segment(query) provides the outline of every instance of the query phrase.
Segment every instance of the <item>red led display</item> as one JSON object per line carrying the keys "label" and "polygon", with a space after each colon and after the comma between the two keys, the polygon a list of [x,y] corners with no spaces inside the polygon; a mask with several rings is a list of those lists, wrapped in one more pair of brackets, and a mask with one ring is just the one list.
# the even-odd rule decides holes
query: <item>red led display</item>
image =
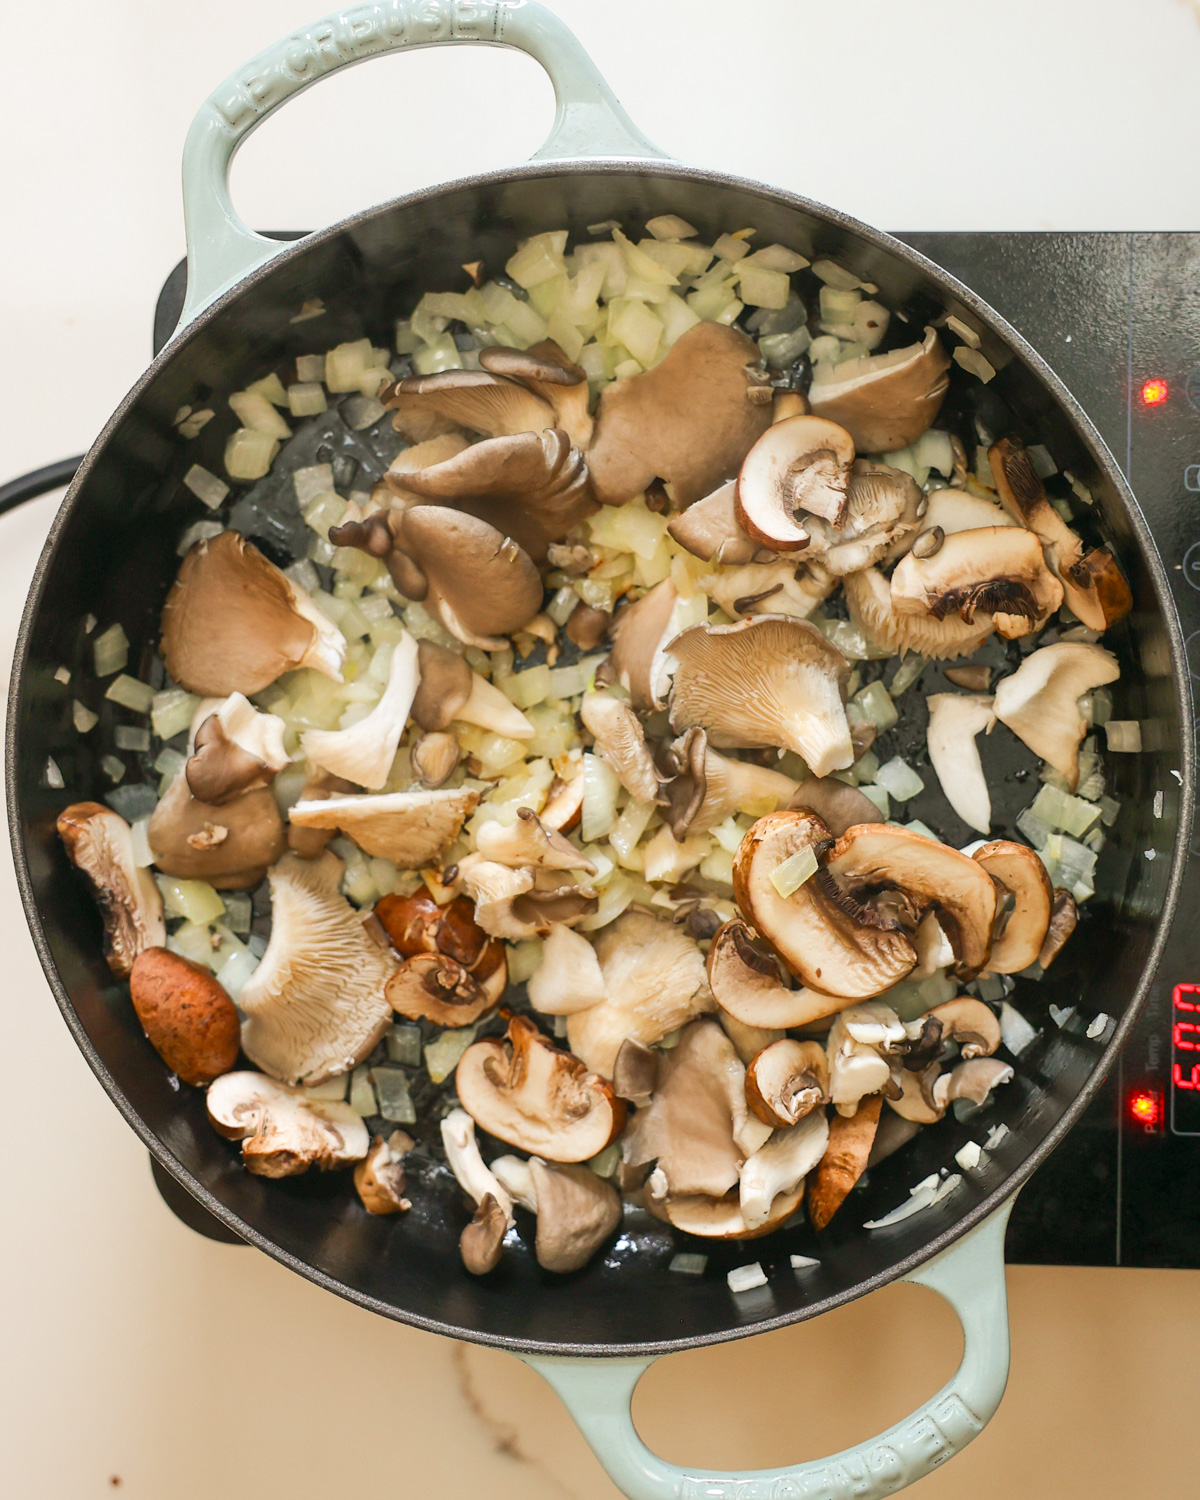
{"label": "red led display", "polygon": [[1148,1130],[1156,1128],[1161,1120],[1161,1097],[1157,1092],[1150,1090],[1139,1090],[1131,1095],[1129,1101],[1129,1111],[1133,1119]]}
{"label": "red led display", "polygon": [[1147,406],[1155,406],[1163,404],[1169,397],[1169,386],[1165,380],[1155,377],[1144,381],[1141,388],[1141,401]]}
{"label": "red led display", "polygon": [[1176,984],[1173,990],[1171,1080],[1171,1129],[1176,1134],[1200,1134],[1200,985],[1192,983]]}

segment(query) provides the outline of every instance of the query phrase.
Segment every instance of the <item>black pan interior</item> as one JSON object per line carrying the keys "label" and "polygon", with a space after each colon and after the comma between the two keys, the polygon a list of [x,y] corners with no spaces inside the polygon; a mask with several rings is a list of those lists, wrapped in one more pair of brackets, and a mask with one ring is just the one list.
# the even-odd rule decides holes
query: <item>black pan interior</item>
{"label": "black pan interior", "polygon": [[[219,305],[157,359],[95,446],[54,527],[26,615],[9,714],[10,820],[21,886],[40,953],[69,1026],[114,1100],[163,1163],[246,1238],[327,1287],[383,1314],[470,1339],[561,1352],[647,1351],[710,1342],[809,1316],[896,1276],[974,1224],[1049,1151],[1098,1083],[1141,1001],[1175,895],[1177,850],[1186,848],[1191,812],[1191,720],[1178,629],[1157,556],[1111,459],[1066,393],[1009,328],[929,263],[899,258],[881,236],[787,195],[675,167],[587,167],[525,168],[389,204],[308,241]],[[984,328],[984,351],[1000,371],[986,388],[956,372],[956,418],[1041,442],[1094,492],[1097,531],[1114,544],[1133,586],[1135,611],[1109,642],[1123,663],[1114,716],[1144,721],[1147,752],[1110,760],[1110,787],[1123,809],[1101,858],[1084,929],[1041,985],[1022,984],[1015,999],[1042,1034],[995,1105],[967,1128],[948,1121],[878,1166],[818,1242],[804,1225],[747,1246],[691,1242],[634,1213],[607,1252],[573,1278],[540,1272],[530,1251],[510,1253],[494,1276],[475,1281],[460,1271],[456,1241],[468,1214],[456,1191],[416,1191],[411,1214],[380,1220],[362,1213],[345,1173],[274,1183],[250,1176],[205,1122],[202,1096],[172,1087],[100,956],[98,914],[54,836],[55,815],[65,804],[109,789],[97,763],[112,714],[85,740],[71,729],[72,687],[54,679],[65,664],[78,684],[91,665],[85,617],[122,624],[132,644],[130,672],[147,666],[183,527],[206,513],[180,480],[193,461],[221,473],[220,453],[233,420],[224,398],[287,358],[367,334],[380,345],[424,289],[461,289],[464,261],[501,265],[522,234],[616,218],[628,228],[664,211],[680,212],[708,238],[744,224],[809,256],[832,255],[875,284],[918,334],[926,321],[950,309]],[[950,1161],[958,1145],[1001,1120],[1012,1130],[987,1167],[937,1207],[886,1231],[864,1232],[860,1224],[896,1206],[915,1182]],[[984,752],[999,782],[997,832],[1003,835],[1037,788],[1029,757],[1002,751],[1000,737]],[[770,1287],[735,1300],[724,1282],[727,1267],[758,1258],[770,1274]],[[911,809],[960,843],[968,839],[932,784]],[[212,405],[219,414],[192,444],[177,439],[172,419],[186,405]],[[698,1279],[667,1271],[677,1249],[706,1251],[708,1272]],[[890,750],[921,762],[924,729],[918,715]],[[1117,1020],[1117,1033],[1089,1040],[1084,1025],[1101,1011]],[[316,321],[290,322],[305,300],[321,297],[327,312]],[[793,1274],[789,1252],[819,1256],[820,1269]],[[1079,1007],[1079,1020],[1059,1030],[1049,1005]],[[66,791],[45,784],[48,756],[63,770]],[[943,684],[931,668],[904,703]],[[286,550],[286,528],[273,538],[264,521],[260,540]]]}

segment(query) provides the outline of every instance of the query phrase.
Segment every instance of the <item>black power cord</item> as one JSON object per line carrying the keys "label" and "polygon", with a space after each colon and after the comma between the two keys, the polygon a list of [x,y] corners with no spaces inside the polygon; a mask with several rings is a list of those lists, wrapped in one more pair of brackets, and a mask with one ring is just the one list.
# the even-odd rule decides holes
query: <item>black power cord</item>
{"label": "black power cord", "polygon": [[44,494],[69,484],[83,461],[83,454],[57,462],[26,474],[0,487],[0,515]]}

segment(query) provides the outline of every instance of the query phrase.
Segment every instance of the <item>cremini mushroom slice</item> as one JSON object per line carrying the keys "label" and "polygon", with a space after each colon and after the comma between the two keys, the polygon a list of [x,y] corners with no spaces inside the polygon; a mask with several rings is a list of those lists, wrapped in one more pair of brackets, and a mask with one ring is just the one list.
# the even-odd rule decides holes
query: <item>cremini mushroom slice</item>
{"label": "cremini mushroom slice", "polygon": [[454,884],[463,888],[474,903],[477,923],[492,936],[514,942],[545,934],[555,922],[567,924],[579,921],[596,910],[597,898],[591,887],[577,884],[566,874],[528,868],[518,869],[487,859],[476,851],[458,863]]}
{"label": "cremini mushroom slice", "polygon": [[670,696],[670,723],[676,734],[696,725],[706,729],[709,742],[717,747],[776,747],[790,749],[802,757],[816,776],[849,767],[854,757],[842,699],[850,671],[844,657],[807,621],[764,615],[729,626],[695,626],[672,640],[669,653],[678,661]]}
{"label": "cremini mushroom slice", "polygon": [[955,950],[958,976],[969,979],[986,966],[996,906],[996,887],[981,865],[957,850],[905,828],[879,824],[854,826],[841,836],[826,858],[824,869],[852,903],[859,894],[890,888],[906,897],[922,912],[932,905]]}
{"label": "cremini mushroom slice", "polygon": [[1047,552],[1050,563],[1062,583],[1068,606],[1084,625],[1101,633],[1132,609],[1132,594],[1111,553],[1102,546],[1086,552],[1081,539],[1051,504],[1026,448],[1016,440],[1004,438],[987,450],[989,463],[1002,504],[1013,518],[1036,533]]}
{"label": "cremini mushroom slice", "polygon": [[239,1004],[247,1018],[243,1027],[242,1048],[254,1064],[284,1082],[314,1085],[355,1066],[371,1051],[390,1023],[393,1014],[384,990],[395,963],[366,933],[359,914],[339,892],[344,863],[329,851],[309,862],[291,854],[284,857],[271,870],[272,925],[269,943],[261,962],[242,990]]}
{"label": "cremini mushroom slice", "polygon": [[721,1009],[744,1024],[770,1029],[783,1029],[805,1025],[833,1012],[846,1002],[806,988],[792,989],[785,984],[776,957],[755,941],[753,934],[745,922],[735,918],[721,926],[711,941],[707,961],[709,987]]}
{"label": "cremini mushroom slice", "polygon": [[626,1037],[650,1046],[714,1006],[705,973],[704,959],[695,941],[674,924],[632,909],[601,930],[594,945],[605,988],[604,1002],[568,1016],[568,1041],[572,1051],[593,1071],[611,1078],[617,1053]]}
{"label": "cremini mushroom slice", "polygon": [[219,806],[204,803],[191,794],[185,772],[178,772],[152,814],[146,833],[156,867],[166,875],[206,881],[218,889],[248,889],[258,884],[287,847],[284,825],[274,795],[268,787],[237,794]]}
{"label": "cremini mushroom slice", "polygon": [[930,760],[946,797],[956,814],[970,827],[983,834],[990,832],[991,810],[990,794],[975,737],[982,732],[990,733],[996,721],[991,697],[944,694],[932,694],[928,699],[927,746]]}
{"label": "cremini mushroom slice", "polygon": [[889,650],[900,654],[911,650],[934,661],[973,654],[993,632],[994,626],[991,614],[978,614],[970,625],[955,614],[948,614],[942,618],[926,613],[901,613],[894,605],[888,580],[876,566],[846,575],[842,581],[851,618],[870,639]]}
{"label": "cremini mushroom slice", "polygon": [[1073,895],[1065,889],[1055,888],[1053,895],[1053,903],[1049,925],[1037,962],[1044,971],[1050,966],[1074,931],[1078,921],[1078,911]]}
{"label": "cremini mushroom slice", "polygon": [[899,1076],[899,1092],[886,1095],[889,1108],[902,1118],[916,1125],[936,1124],[944,1115],[946,1104],[944,1100],[940,1103],[935,1101],[933,1095],[933,1085],[941,1075],[939,1064],[934,1062],[919,1072],[904,1069]]}
{"label": "cremini mushroom slice", "polygon": [[752,563],[762,550],[761,544],[743,529],[737,518],[736,502],[737,480],[730,480],[671,519],[666,529],[675,541],[693,555],[707,562],[717,562],[730,567]]}
{"label": "cremini mushroom slice", "polygon": [[807,1114],[796,1124],[784,1130],[777,1130],[766,1143],[747,1159],[741,1169],[739,1183],[739,1196],[743,1219],[749,1230],[759,1229],[771,1219],[773,1205],[780,1196],[789,1199],[801,1187],[806,1176],[822,1159],[828,1143],[829,1127],[823,1110]]}
{"label": "cremini mushroom slice", "polygon": [[460,1237],[460,1254],[465,1270],[474,1275],[485,1275],[495,1269],[501,1259],[504,1239],[508,1229],[508,1221],[503,1209],[491,1194],[487,1194],[478,1205],[470,1223],[464,1228]]}
{"label": "cremini mushroom slice", "polygon": [[597,499],[606,504],[625,504],[658,478],[668,484],[675,507],[683,510],[734,476],[755,441],[771,422],[768,387],[751,378],[761,370],[760,352],[754,342],[739,330],[704,320],[685,332],[656,366],[640,374],[610,383],[601,394],[587,459]]}
{"label": "cremini mushroom slice", "polygon": [[579,450],[586,451],[592,439],[594,425],[589,410],[589,395],[586,372],[569,358],[554,340],[544,340],[523,350],[495,345],[480,351],[480,365],[487,372],[516,381],[550,404],[554,412],[553,426],[561,427]]}
{"label": "cremini mushroom slice", "polygon": [[917,514],[922,498],[921,490],[910,474],[882,463],[857,458],[849,471],[846,514],[840,529],[819,517],[806,518],[804,525],[810,536],[805,561],[818,562],[824,571],[835,580],[903,552],[918,528]]}
{"label": "cremini mushroom slice", "polygon": [[302,1090],[285,1086],[260,1073],[240,1071],[225,1073],[207,1088],[206,1107],[210,1123],[225,1138],[242,1142],[242,1160],[249,1172],[274,1179],[297,1175],[314,1166],[326,1170],[342,1167],[365,1158],[371,1141],[364,1122],[343,1102],[308,1099]]}
{"label": "cremini mushroom slice", "polygon": [[856,788],[834,778],[811,776],[798,785],[787,805],[793,808],[803,808],[815,813],[827,826],[830,832],[837,837],[856,824],[877,822],[879,818],[879,807]]}
{"label": "cremini mushroom slice", "polygon": [[855,457],[854,442],[844,428],[815,415],[799,415],[771,425],[758,439],[741,464],[736,487],[736,517],[741,527],[762,546],[789,553],[809,547],[811,538],[805,523],[806,514],[824,519],[839,529],[847,515],[849,471]]}
{"label": "cremini mushroom slice", "polygon": [[349,728],[336,730],[308,729],[302,736],[303,749],[313,761],[336,776],[374,790],[383,787],[391,770],[398,746],[405,729],[419,680],[417,642],[406,630],[394,648],[390,664],[388,682],[383,694],[370,713]]}
{"label": "cremini mushroom slice", "polygon": [[475,922],[470,902],[460,896],[440,906],[425,889],[408,896],[390,894],[383,896],[374,908],[374,915],[383,927],[392,947],[406,958],[422,953],[441,953],[454,959],[469,970],[475,971],[489,944],[488,937]]}
{"label": "cremini mushroom slice", "polygon": [[556,870],[583,870],[591,874],[596,874],[596,866],[561,833],[545,827],[531,808],[519,807],[514,823],[506,825],[494,819],[479,826],[475,839],[476,851],[486,859],[508,865],[514,868],[535,867]]}
{"label": "cremini mushroom slice", "polygon": [[549,544],[563,540],[575,525],[597,510],[585,460],[565,431],[552,425],[542,432],[529,431],[485,440],[434,466],[396,477],[393,486],[403,493],[470,513],[514,538],[536,562],[544,562]]}
{"label": "cremini mushroom slice", "polygon": [[1081,642],[1059,642],[1037,649],[1022,661],[1016,672],[997,683],[994,703],[996,716],[1034,752],[1062,775],[1073,793],[1079,780],[1078,750],[1089,727],[1079,711],[1078,699],[1089,690],[1118,680],[1121,672],[1115,656],[1099,645]]}
{"label": "cremini mushroom slice", "polygon": [[917,964],[908,976],[909,982],[919,982],[950,967],[955,961],[954,950],[938,920],[936,912],[930,911],[921,919],[913,939],[918,957]]}
{"label": "cremini mushroom slice", "polygon": [[817,1233],[825,1228],[865,1171],[878,1128],[883,1101],[879,1095],[861,1099],[853,1115],[835,1114],[829,1125],[828,1143],[822,1159],[808,1176],[806,1205],[809,1222]]}
{"label": "cremini mushroom slice", "polygon": [[414,869],[432,861],[454,840],[479,801],[479,792],[465,788],[330,797],[322,800],[297,802],[288,813],[291,823],[297,827],[341,830],[367,854],[387,859],[404,869]]}
{"label": "cremini mushroom slice", "polygon": [[404,1196],[405,1176],[402,1164],[404,1152],[396,1149],[391,1142],[377,1135],[372,1141],[368,1154],[354,1169],[354,1185],[364,1209],[374,1215],[385,1216],[411,1209],[411,1202]]}
{"label": "cremini mushroom slice", "polygon": [[587,938],[562,924],[551,925],[543,944],[541,964],[527,982],[529,1001],[534,1010],[545,1014],[568,1015],[601,1003],[605,998],[604,981],[595,951]]}
{"label": "cremini mushroom slice", "polygon": [[404,378],[384,393],[384,403],[404,419],[420,411],[432,412],[462,427],[491,438],[528,432],[538,432],[555,425],[555,413],[550,403],[519,383],[485,370],[451,370]]}
{"label": "cremini mushroom slice", "polygon": [[57,832],[71,861],[88,877],[103,919],[105,957],[114,975],[127,978],[139,954],[167,942],[161,897],[150,871],[135,866],[130,826],[114,811],[95,802],[82,802],[69,805],[57,817]]}
{"label": "cremini mushroom slice", "polygon": [[[1021,521],[1014,518],[994,500],[956,488],[944,488],[932,492],[927,498],[927,505],[921,520],[921,532],[929,531],[936,527],[945,535],[983,528],[1022,525]],[[914,530],[913,539],[920,533]]]}
{"label": "cremini mushroom slice", "polygon": [[767,563],[751,563],[738,568],[724,568],[699,580],[699,587],[734,619],[766,613],[805,619],[832,594],[837,585],[837,579],[819,564],[783,559]]}
{"label": "cremini mushroom slice", "polygon": [[533,725],[502,691],[472,669],[466,661],[454,651],[422,639],[418,644],[418,667],[419,681],[411,709],[412,718],[426,731],[443,731],[454,721],[469,723],[513,739],[528,739],[534,736]]}
{"label": "cremini mushroom slice", "polygon": [[968,1060],[978,1057],[990,1057],[1001,1044],[1001,1032],[996,1015],[983,1001],[967,996],[961,996],[933,1008],[925,1019],[935,1021],[940,1028],[939,1039],[942,1043],[952,1041],[958,1044],[962,1058]]}
{"label": "cremini mushroom slice", "polygon": [[163,610],[161,652],[168,674],[183,687],[202,696],[225,698],[234,693],[253,695],[268,686],[289,670],[308,666],[339,682],[347,648],[343,635],[302,590],[239,533],[226,530],[213,539],[197,541],[187,553]]}
{"label": "cremini mushroom slice", "polygon": [[567,762],[559,772],[552,783],[540,815],[543,826],[560,831],[568,831],[577,825],[581,817],[584,786],[583,762],[581,758]]}
{"label": "cremini mushroom slice", "polygon": [[615,1188],[587,1167],[547,1162],[534,1156],[529,1166],[537,1205],[536,1258],[544,1270],[565,1274],[581,1269],[618,1226],[622,1217],[621,1199]]}
{"label": "cremini mushroom slice", "polygon": [[659,799],[660,779],[646,742],[643,728],[630,704],[608,693],[588,690],[583,696],[580,716],[584,725],[594,738],[596,749],[634,799],[641,802],[653,803]]}
{"label": "cremini mushroom slice", "polygon": [[859,453],[892,453],[910,445],[928,430],[937,416],[949,384],[950,359],[932,327],[927,327],[922,342],[886,353],[861,356],[825,369],[819,366],[807,397],[813,414],[839,424],[848,430]]}
{"label": "cremini mushroom slice", "polygon": [[508,1226],[513,1223],[513,1199],[507,1190],[484,1162],[476,1139],[474,1119],[462,1108],[454,1108],[442,1120],[440,1132],[448,1164],[460,1187],[478,1206],[489,1196],[500,1206]]}
{"label": "cremini mushroom slice", "polygon": [[291,763],[282,740],[287,725],[278,716],[258,711],[241,693],[234,693],[200,723],[195,735],[193,752],[185,767],[187,783],[193,795],[202,802],[219,805],[240,793],[269,786],[278,772]]}
{"label": "cremini mushroom slice", "polygon": [[792,1192],[779,1194],[771,1206],[768,1218],[756,1228],[749,1228],[743,1217],[739,1194],[735,1192],[716,1198],[700,1195],[690,1195],[668,1200],[664,1207],[664,1214],[670,1224],[680,1231],[700,1237],[722,1240],[743,1240],[765,1236],[784,1224],[799,1208],[803,1202],[804,1188],[802,1181]]}
{"label": "cremini mushroom slice", "polygon": [[1012,1066],[995,1057],[978,1057],[960,1063],[949,1072],[941,1074],[933,1080],[930,1091],[936,1108],[942,1113],[956,1099],[964,1099],[981,1106],[986,1104],[993,1089],[1013,1080],[1014,1072]]}
{"label": "cremini mushroom slice", "polygon": [[732,814],[741,812],[757,815],[788,805],[800,785],[785,774],[754,763],[724,756],[708,747],[706,730],[697,727],[688,730],[669,747],[664,760],[672,776],[663,789],[668,802],[667,820],[677,840],[715,828]]}
{"label": "cremini mushroom slice", "polygon": [[830,1099],[840,1114],[852,1115],[863,1097],[889,1090],[893,1072],[893,1056],[897,1057],[906,1040],[905,1028],[892,1009],[882,1002],[875,1001],[845,1009],[836,1016],[827,1038]]}
{"label": "cremini mushroom slice", "polygon": [[747,1103],[757,1117],[778,1130],[791,1126],[826,1102],[828,1095],[828,1067],[825,1049],[817,1042],[785,1038],[768,1045],[747,1064],[745,1084]]}
{"label": "cremini mushroom slice", "polygon": [[919,557],[913,549],[897,565],[890,584],[893,607],[901,614],[929,614],[938,620],[955,613],[969,627],[979,615],[991,615],[997,633],[1011,640],[1035,632],[1062,603],[1062,586],[1046,565],[1041,545],[1034,533],[1019,527],[986,527],[949,534],[933,554]]}
{"label": "cremini mushroom slice", "polygon": [[387,1000],[396,1013],[415,1020],[426,1019],[439,1026],[457,1028],[473,1024],[498,1003],[503,993],[506,977],[503,966],[497,972],[500,982],[482,986],[463,965],[445,955],[424,953],[410,958],[388,978],[385,992]]}
{"label": "cremini mushroom slice", "polygon": [[413,769],[421,783],[426,789],[433,790],[442,787],[453,773],[458,764],[461,752],[457,741],[452,735],[441,732],[423,733],[412,746],[411,761]]}
{"label": "cremini mushroom slice", "polygon": [[[829,830],[819,817],[800,809],[779,811],[758,820],[743,840],[734,858],[734,895],[745,918],[767,940],[802,984],[810,1010],[797,1025],[840,1011],[849,1002],[881,993],[909,973],[915,963],[916,953],[896,911],[869,899],[859,901],[819,868],[832,839]],[[810,857],[816,872],[784,898],[770,878],[788,859]]]}
{"label": "cremini mushroom slice", "polygon": [[998,922],[987,964],[988,972],[1004,974],[1019,973],[1037,962],[1051,924],[1054,895],[1045,866],[1035,851],[1020,843],[998,840],[982,845],[972,856],[1012,900]]}
{"label": "cremini mushroom slice", "polygon": [[557,1049],[526,1017],[514,1016],[509,1024],[507,1042],[491,1037],[472,1044],[460,1059],[455,1076],[457,1093],[464,1108],[481,1129],[517,1148],[555,1162],[582,1162],[600,1153],[621,1131],[626,1109],[606,1081],[589,1072],[577,1057]]}

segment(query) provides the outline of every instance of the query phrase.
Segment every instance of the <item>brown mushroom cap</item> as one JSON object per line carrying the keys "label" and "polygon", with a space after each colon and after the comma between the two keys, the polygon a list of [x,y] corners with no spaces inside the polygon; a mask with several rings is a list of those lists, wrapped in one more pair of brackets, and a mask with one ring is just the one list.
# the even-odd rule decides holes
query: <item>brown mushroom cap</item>
{"label": "brown mushroom cap", "polygon": [[550,404],[555,414],[555,425],[565,430],[576,447],[585,451],[592,440],[593,424],[589,411],[589,395],[586,373],[580,366],[569,360],[559,345],[552,340],[544,340],[522,351],[500,345],[480,350],[480,364],[485,371],[517,381]]}
{"label": "brown mushroom cap", "polygon": [[1063,601],[1062,586],[1046,566],[1041,544],[1033,533],[1019,527],[986,527],[949,534],[934,554],[920,558],[912,551],[899,562],[891,578],[891,598],[896,611],[903,614],[930,614],[940,619],[955,613],[968,627],[974,624],[977,615],[991,615],[997,632],[1010,639],[1034,632]]}
{"label": "brown mushroom cap", "polygon": [[668,651],[678,661],[670,696],[670,723],[676,734],[695,725],[706,729],[709,742],[718,747],[781,747],[801,755],[816,776],[850,766],[854,757],[842,699],[849,672],[845,658],[812,624],[789,617],[760,616],[729,626],[694,626],[672,640]]}
{"label": "brown mushroom cap", "polygon": [[146,1035],[168,1068],[187,1084],[205,1086],[235,1066],[240,1046],[239,1019],[231,998],[210,971],[163,947],[150,947],[140,952],[130,971],[130,993],[133,1006]]}
{"label": "brown mushroom cap", "polygon": [[287,847],[283,822],[274,796],[269,788],[243,792],[219,806],[203,803],[191,794],[185,772],[178,773],[156,807],[146,833],[157,869],[179,878],[205,880],[218,889],[248,889],[258,884]]}
{"label": "brown mushroom cap", "polygon": [[959,1045],[962,1057],[967,1060],[977,1057],[991,1056],[1000,1045],[1001,1037],[999,1022],[994,1012],[983,1001],[967,996],[961,996],[933,1008],[927,1015],[939,1026],[939,1042],[954,1041]]}
{"label": "brown mushroom cap", "polygon": [[807,396],[813,413],[847,428],[859,453],[886,453],[905,448],[927,431],[937,416],[949,384],[950,359],[931,326],[920,343],[884,354],[869,355],[840,363],[828,371],[819,369]]}
{"label": "brown mushroom cap", "polygon": [[492,437],[540,431],[555,424],[554,407],[523,385],[485,370],[452,370],[404,378],[384,394],[384,403],[405,420],[418,412],[432,412],[464,428]]}
{"label": "brown mushroom cap", "polygon": [[1036,961],[1044,971],[1049,967],[1074,931],[1078,921],[1078,911],[1073,895],[1065,889],[1055,888],[1051,916],[1045,939]]}
{"label": "brown mushroom cap", "polygon": [[554,1047],[530,1020],[514,1015],[508,1027],[508,1045],[494,1037],[476,1042],[462,1055],[455,1074],[460,1103],[482,1129],[513,1146],[551,1161],[580,1162],[595,1156],[619,1134],[624,1121],[624,1103],[614,1098],[610,1084],[587,1071],[579,1059]]}
{"label": "brown mushroom cap", "polygon": [[717,561],[726,566],[744,565],[754,562],[762,546],[742,528],[737,517],[736,501],[737,481],[731,480],[671,519],[667,528],[672,538],[689,552],[705,561]]}
{"label": "brown mushroom cap", "polygon": [[429,790],[441,788],[457,767],[461,752],[458,742],[452,735],[441,732],[424,733],[413,743],[410,756],[412,767],[423,787]]}
{"label": "brown mushroom cap", "polygon": [[407,960],[388,980],[385,991],[387,1000],[396,1013],[412,1019],[427,1019],[440,1027],[458,1028],[473,1024],[496,1004],[499,996],[484,990],[461,964],[451,958],[435,953],[421,953]]}
{"label": "brown mushroom cap", "polygon": [[754,444],[741,465],[736,487],[736,517],[742,529],[765,547],[784,552],[806,549],[812,540],[803,513],[826,519],[834,528],[840,528],[846,516],[848,503],[847,485],[856,450],[849,434],[835,423],[810,415],[799,415],[771,425]]}
{"label": "brown mushroom cap", "polygon": [[755,943],[753,934],[745,922],[735,918],[721,926],[711,941],[707,961],[708,982],[721,1009],[742,1023],[767,1029],[784,1029],[808,1024],[842,1007],[843,1001],[807,988],[791,989],[783,982],[777,960]]}
{"label": "brown mushroom cap", "polygon": [[913,651],[932,660],[943,660],[971,654],[993,633],[994,623],[991,614],[977,614],[972,624],[966,624],[955,612],[940,619],[928,613],[903,614],[895,607],[888,580],[877,567],[872,566],[847,575],[842,581],[851,618],[873,641],[894,652]]}
{"label": "brown mushroom cap", "polygon": [[369,1154],[354,1168],[354,1184],[363,1206],[369,1213],[384,1216],[407,1210],[411,1205],[404,1196],[405,1176],[400,1157],[382,1137],[377,1135],[373,1139]]}
{"label": "brown mushroom cap", "polygon": [[89,879],[103,919],[105,959],[116,977],[127,977],[141,952],[166,943],[161,896],[150,872],[134,864],[130,826],[114,811],[93,801],[70,804],[57,818],[57,832],[70,859]]}
{"label": "brown mushroom cap", "polygon": [[1034,650],[1013,673],[997,682],[994,701],[995,714],[1036,754],[1064,775],[1072,793],[1078,785],[1078,749],[1088,727],[1078,710],[1078,700],[1087,690],[1118,680],[1121,671],[1114,655],[1098,645],[1081,642],[1059,642]]}
{"label": "brown mushroom cap", "polygon": [[586,1166],[551,1164],[535,1157],[529,1165],[537,1203],[536,1258],[544,1270],[564,1274],[581,1269],[620,1223],[622,1215],[621,1199],[615,1188]]}
{"label": "brown mushroom cap", "polygon": [[258,712],[242,694],[234,694],[201,722],[195,733],[193,753],[186,764],[185,773],[191,793],[200,801],[220,805],[239,793],[270,786],[277,772],[290,763],[283,745],[284,722],[276,716]]}
{"label": "brown mushroom cap", "polygon": [[828,1092],[828,1069],[825,1049],[817,1042],[785,1038],[771,1044],[756,1055],[747,1066],[745,1084],[747,1103],[757,1117],[777,1129],[790,1127],[826,1101]]}
{"label": "brown mushroom cap", "polygon": [[807,1179],[807,1209],[809,1221],[817,1232],[825,1228],[866,1169],[880,1120],[883,1098],[877,1095],[861,1100],[852,1116],[834,1115],[830,1122],[828,1143],[822,1160]]}
{"label": "brown mushroom cap", "polygon": [[237,692],[251,696],[274,682],[285,672],[301,666],[311,667],[339,682],[347,645],[340,632],[316,607],[306,594],[239,533],[227,530],[216,537],[195,543],[186,555],[163,609],[161,654],[169,676],[193,693],[222,698]]}
{"label": "brown mushroom cap", "polygon": [[464,1229],[460,1237],[460,1254],[465,1268],[473,1275],[484,1275],[495,1269],[499,1263],[508,1226],[507,1213],[492,1194],[486,1194],[478,1205],[471,1221]]}
{"label": "brown mushroom cap", "polygon": [[760,366],[760,354],[754,342],[738,330],[705,320],[683,333],[660,363],[641,374],[609,384],[600,397],[593,440],[586,456],[597,499],[606,504],[625,504],[657,477],[670,485],[674,504],[683,510],[734,476],[755,441],[771,423],[771,407],[753,393],[768,388],[751,384],[749,373]]}
{"label": "brown mushroom cap", "polygon": [[1010,892],[1015,903],[1003,918],[1003,925],[993,941],[987,964],[988,972],[1000,974],[1019,973],[1037,961],[1050,925],[1054,894],[1044,865],[1037,853],[1025,845],[998,839],[983,845],[972,856],[1006,892]]}

